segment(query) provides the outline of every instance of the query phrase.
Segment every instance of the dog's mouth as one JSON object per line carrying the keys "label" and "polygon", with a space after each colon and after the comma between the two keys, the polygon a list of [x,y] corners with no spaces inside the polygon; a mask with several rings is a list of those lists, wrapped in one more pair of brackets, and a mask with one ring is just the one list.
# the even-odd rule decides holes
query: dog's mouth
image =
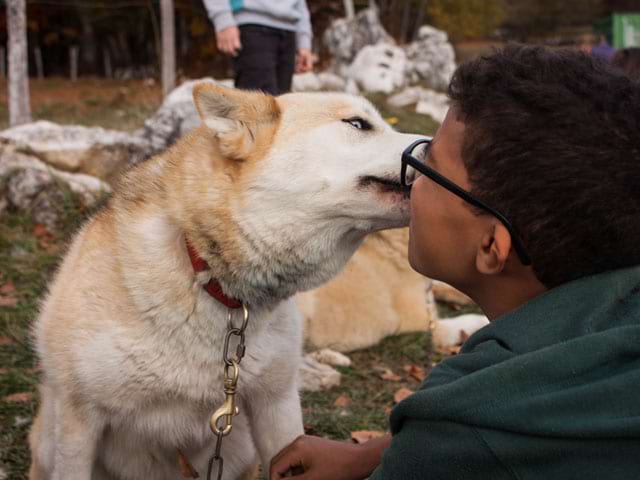
{"label": "dog's mouth", "polygon": [[409,186],[403,186],[400,181],[399,177],[385,176],[386,177],[368,176],[364,176],[359,179],[359,186],[362,188],[367,188],[372,186],[382,193],[394,193],[402,195],[407,199],[410,197],[411,187]]}

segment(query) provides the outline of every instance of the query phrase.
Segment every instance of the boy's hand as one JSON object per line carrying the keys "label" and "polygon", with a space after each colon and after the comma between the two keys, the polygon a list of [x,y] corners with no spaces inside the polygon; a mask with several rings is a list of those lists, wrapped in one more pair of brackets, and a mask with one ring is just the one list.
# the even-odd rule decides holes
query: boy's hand
{"label": "boy's hand", "polygon": [[367,478],[379,463],[383,450],[390,444],[391,435],[386,435],[380,439],[372,440],[361,445],[304,435],[299,437],[272,459],[270,471],[270,480],[277,480],[288,477],[292,472],[297,480],[358,480]]}
{"label": "boy's hand", "polygon": [[295,69],[296,73],[304,73],[312,70],[313,66],[314,60],[313,54],[310,49],[303,48],[299,48],[297,51],[296,65]]}
{"label": "boy's hand", "polygon": [[216,33],[217,45],[219,50],[228,55],[235,57],[241,49],[240,32],[237,26],[233,26]]}

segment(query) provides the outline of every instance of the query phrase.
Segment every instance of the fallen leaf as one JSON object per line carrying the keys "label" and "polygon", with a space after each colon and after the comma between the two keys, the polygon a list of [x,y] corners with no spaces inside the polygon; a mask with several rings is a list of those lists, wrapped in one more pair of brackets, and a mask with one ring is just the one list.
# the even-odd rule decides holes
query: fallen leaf
{"label": "fallen leaf", "polygon": [[391,124],[389,125],[394,125],[398,123],[399,122],[399,118],[397,117],[389,117],[385,119],[387,123]]}
{"label": "fallen leaf", "polygon": [[5,336],[0,336],[0,346],[10,345],[15,343],[13,339],[11,337]]}
{"label": "fallen leaf", "polygon": [[394,399],[395,403],[398,403],[414,393],[415,392],[407,388],[403,387],[396,391],[394,395]]}
{"label": "fallen leaf", "polygon": [[384,436],[387,432],[379,431],[371,431],[363,430],[361,431],[357,431],[351,432],[351,440],[358,444],[364,443],[370,440]]}
{"label": "fallen leaf", "polygon": [[47,237],[49,238],[53,238],[53,236],[46,226],[42,224],[35,224],[32,231],[33,235],[39,238]]}
{"label": "fallen leaf", "polygon": [[345,407],[351,404],[352,400],[351,399],[348,395],[342,394],[334,401],[334,406],[339,407]]}
{"label": "fallen leaf", "polygon": [[0,375],[4,375],[8,373],[10,371],[6,368],[0,368]]}
{"label": "fallen leaf", "polygon": [[384,371],[380,376],[380,378],[384,380],[398,382],[402,380],[402,377],[394,373],[394,372],[387,368]]}
{"label": "fallen leaf", "polygon": [[409,376],[420,382],[424,381],[426,374],[423,368],[413,364],[409,365],[404,365],[403,370],[409,374]]}
{"label": "fallen leaf", "polygon": [[0,296],[0,307],[14,307],[16,306],[18,302],[17,298],[8,296]]}
{"label": "fallen leaf", "polygon": [[11,280],[0,286],[0,294],[3,295],[9,295],[15,292],[15,286]]}
{"label": "fallen leaf", "polygon": [[4,397],[2,401],[11,402],[18,402],[22,403],[31,401],[33,397],[33,394],[29,392],[21,392],[19,393],[15,393]]}

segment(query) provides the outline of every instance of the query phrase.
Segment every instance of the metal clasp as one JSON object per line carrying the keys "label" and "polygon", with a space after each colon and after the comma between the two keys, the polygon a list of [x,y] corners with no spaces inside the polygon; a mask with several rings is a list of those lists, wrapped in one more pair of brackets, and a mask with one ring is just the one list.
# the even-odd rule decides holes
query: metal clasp
{"label": "metal clasp", "polygon": [[[239,409],[235,404],[235,399],[238,377],[239,379],[239,365],[235,360],[231,360],[231,365],[225,365],[224,391],[226,396],[225,400],[222,406],[217,409],[213,414],[210,420],[210,427],[214,434],[225,436],[231,432],[232,426],[232,420],[234,416],[239,414]],[[230,369],[234,369],[232,373],[229,372]],[[219,424],[222,420],[222,425]]]}

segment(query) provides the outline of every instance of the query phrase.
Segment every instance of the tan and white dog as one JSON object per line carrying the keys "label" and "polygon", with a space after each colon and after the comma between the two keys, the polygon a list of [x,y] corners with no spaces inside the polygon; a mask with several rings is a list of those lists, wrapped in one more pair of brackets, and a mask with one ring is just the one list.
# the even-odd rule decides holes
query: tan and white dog
{"label": "tan and white dog", "polygon": [[[224,479],[247,478],[260,461],[268,467],[272,457],[304,431],[296,383],[302,346],[301,322],[291,295],[317,286],[338,273],[368,233],[408,224],[408,193],[399,186],[400,153],[415,137],[394,132],[366,100],[342,94],[289,94],[277,98],[202,83],[194,89],[194,100],[204,124],[166,152],[132,169],[124,176],[109,203],[78,232],[55,278],[34,329],[38,353],[42,363],[41,405],[30,435],[32,454],[31,479],[73,480],[77,479],[160,480],[181,478],[177,450],[204,476],[216,440],[209,428],[209,416],[224,401],[222,349],[227,327],[227,308],[202,288],[213,275],[227,296],[241,300],[251,311],[238,389],[240,415],[234,418],[233,432],[223,440]],[[196,274],[189,258],[185,238],[210,268]]]}

